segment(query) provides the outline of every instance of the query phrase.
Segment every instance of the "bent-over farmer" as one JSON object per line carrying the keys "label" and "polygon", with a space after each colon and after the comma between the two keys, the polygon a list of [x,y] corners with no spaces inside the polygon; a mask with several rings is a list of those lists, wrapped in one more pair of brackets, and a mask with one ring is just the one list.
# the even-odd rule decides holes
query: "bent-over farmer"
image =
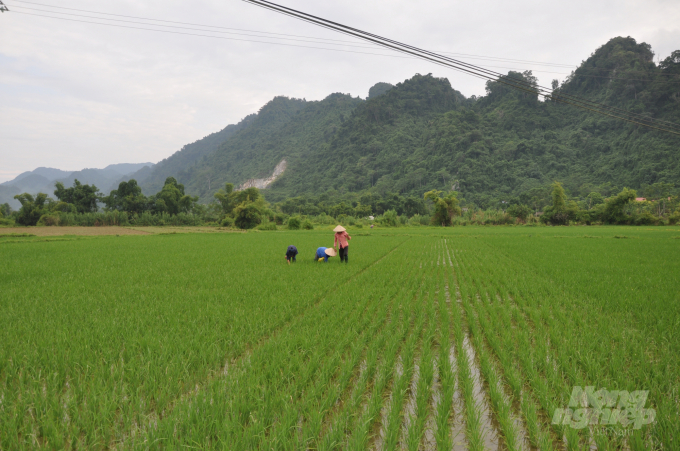
{"label": "bent-over farmer", "polygon": [[287,249],[286,254],[286,260],[289,265],[290,265],[292,259],[292,262],[296,262],[296,256],[298,253],[297,247],[293,245],[289,245]]}
{"label": "bent-over farmer", "polygon": [[314,261],[322,261],[327,262],[329,257],[333,257],[336,255],[336,251],[332,248],[320,247],[316,250]]}
{"label": "bent-over farmer", "polygon": [[344,263],[348,263],[348,240],[351,240],[351,236],[348,235],[345,228],[339,225],[333,230],[335,232],[334,245],[334,250],[339,244],[339,252],[341,263],[344,259]]}

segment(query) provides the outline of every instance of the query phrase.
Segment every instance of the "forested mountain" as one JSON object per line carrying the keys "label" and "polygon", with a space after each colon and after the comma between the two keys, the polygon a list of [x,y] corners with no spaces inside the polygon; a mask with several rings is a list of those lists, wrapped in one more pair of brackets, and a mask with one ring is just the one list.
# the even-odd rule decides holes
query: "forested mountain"
{"label": "forested mountain", "polygon": [[129,179],[132,173],[137,174],[153,167],[154,163],[122,163],[120,164],[112,164],[102,169],[91,169],[87,168],[79,171],[68,171],[52,168],[40,167],[32,171],[28,171],[19,175],[14,179],[0,184],[0,204],[7,203],[13,208],[18,208],[20,204],[14,199],[14,195],[22,193],[36,194],[41,192],[52,196],[55,189],[55,182],[61,182],[67,186],[71,186],[76,179],[83,184],[95,185],[100,190],[107,193],[111,190],[117,188],[120,181]]}
{"label": "forested mountain", "polygon": [[[262,192],[271,203],[299,197],[327,201],[391,198],[396,194],[421,199],[424,193],[434,189],[459,191],[463,202],[474,203],[480,208],[501,207],[505,203],[524,203],[540,210],[545,204],[549,184],[560,180],[569,194],[584,197],[595,191],[606,197],[625,187],[645,190],[646,186],[660,182],[680,186],[680,137],[554,102],[540,100],[535,93],[517,91],[500,82],[487,82],[486,96],[466,98],[452,87],[447,79],[418,74],[400,84],[376,83],[366,100],[337,92],[320,101],[276,97],[261,108],[259,112],[185,147],[156,165],[115,178],[111,185],[90,181],[86,170],[74,175],[55,174],[69,186],[75,177],[82,183],[93,183],[106,194],[120,182],[135,178],[147,196],[159,192],[169,176],[185,187],[187,196],[199,196],[202,202],[213,202],[215,193],[228,182],[237,186],[250,179],[269,178],[277,165],[286,159],[285,171]],[[655,65],[650,45],[618,36],[595,51],[561,86],[553,82],[553,95],[573,95],[678,124],[680,120],[680,50]],[[47,167],[18,176],[15,181],[0,185],[0,198],[18,194],[22,182],[32,190],[53,176]],[[531,72],[513,73],[506,75],[535,83]],[[109,166],[98,173],[121,169]]]}
{"label": "forested mountain", "polygon": [[137,180],[145,193],[154,193],[160,190],[163,186],[165,179],[170,176],[176,176],[184,171],[190,166],[199,162],[213,152],[232,135],[236,132],[247,127],[256,115],[249,115],[237,124],[231,124],[220,131],[209,135],[193,143],[186,145],[181,149],[169,157],[159,162],[150,170],[146,168],[141,168],[139,172],[129,175],[125,180],[133,179]]}
{"label": "forested mountain", "polygon": [[[286,172],[263,192],[270,202],[294,196],[367,191],[378,194],[395,193],[419,195],[431,189],[457,189],[465,199],[486,207],[558,180],[573,194],[599,186],[639,188],[657,182],[680,183],[680,137],[649,129],[549,101],[542,101],[534,94],[516,91],[498,82],[487,83],[487,96],[467,98],[451,87],[448,80],[418,75],[395,86],[378,83],[367,100],[336,93],[317,103],[277,96],[255,115],[248,118],[224,141],[211,152],[206,149],[198,159],[186,154],[192,165],[165,175],[175,175],[190,193],[208,202],[225,181],[239,184],[248,179],[266,177],[284,157],[288,163]],[[557,93],[569,93],[680,124],[680,50],[656,65],[650,47],[631,38],[614,38],[591,55],[561,86],[553,86]],[[530,72],[507,74],[535,82]],[[169,162],[185,150],[164,161]]]}

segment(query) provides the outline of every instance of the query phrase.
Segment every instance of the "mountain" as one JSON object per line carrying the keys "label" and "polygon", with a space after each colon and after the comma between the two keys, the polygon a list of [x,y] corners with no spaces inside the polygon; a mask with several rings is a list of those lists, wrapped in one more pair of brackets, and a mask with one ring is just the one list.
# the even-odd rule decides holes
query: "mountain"
{"label": "mountain", "polygon": [[[398,84],[376,83],[365,99],[335,92],[319,102],[278,96],[266,104],[258,112],[180,149],[163,161],[123,175],[119,164],[100,170],[81,170],[76,178],[84,183],[94,183],[106,194],[123,180],[136,179],[147,196],[160,191],[166,178],[172,176],[185,186],[187,194],[198,195],[203,203],[212,201],[214,193],[228,182],[238,186],[265,186],[263,193],[272,203],[296,196],[331,200],[349,196],[398,194],[420,197],[431,189],[459,191],[466,200],[486,209],[517,197],[525,203],[527,194],[558,179],[571,194],[584,196],[595,190],[606,196],[623,187],[640,189],[657,182],[680,184],[680,137],[556,102],[540,100],[535,93],[517,91],[500,82],[488,81],[485,96],[466,98],[445,79],[419,74]],[[655,65],[651,46],[628,37],[617,37],[600,47],[559,86],[553,82],[554,93],[575,96],[680,125],[680,50]],[[32,176],[26,173],[0,186],[0,203],[19,186],[20,179]],[[506,75],[533,83],[537,81],[529,71]],[[76,175],[70,173],[58,179],[71,181]],[[51,180],[46,171],[33,173]],[[35,176],[25,183],[40,184]]]}
{"label": "mountain", "polygon": [[151,163],[123,163],[110,165],[102,169],[85,169],[78,171],[65,171],[53,168],[40,167],[32,171],[28,171],[21,174],[14,179],[0,184],[0,204],[9,203],[12,208],[16,209],[20,207],[19,202],[14,199],[14,195],[27,192],[34,195],[40,192],[46,193],[52,197],[56,182],[61,182],[66,186],[72,186],[76,179],[83,184],[96,185],[102,192],[107,193],[116,188],[121,181],[132,174],[140,172],[143,174],[145,168],[149,169],[155,165]]}
{"label": "mountain", "polygon": [[[279,96],[263,107],[249,123],[208,154],[175,174],[189,192],[208,202],[225,181],[239,185],[250,179],[267,178],[284,158],[287,162],[286,169],[264,192],[268,200],[277,201],[294,196],[318,196],[326,192],[335,196],[350,192],[397,193],[420,196],[427,190],[456,188],[468,200],[485,207],[559,180],[574,194],[605,184],[615,187],[641,188],[656,182],[678,183],[680,179],[680,137],[550,101],[541,101],[535,94],[516,91],[499,82],[487,82],[486,95],[466,99],[445,80],[419,74],[393,87],[378,84],[367,100],[336,93],[319,102],[304,102]],[[648,114],[663,120],[680,123],[680,50],[656,65],[650,47],[631,38],[618,37],[596,50],[561,86],[554,86],[557,93],[577,95],[633,112]],[[535,84],[531,72],[507,74]]]}
{"label": "mountain", "polygon": [[163,186],[165,179],[170,176],[177,176],[195,163],[213,152],[234,133],[247,127],[256,115],[249,115],[237,124],[233,124],[229,125],[220,131],[209,135],[193,143],[186,145],[181,149],[166,159],[162,160],[149,171],[145,168],[142,168],[136,173],[129,175],[128,179],[132,178],[136,180],[146,195],[154,194],[159,191]]}
{"label": "mountain", "polygon": [[43,177],[50,181],[59,179],[61,177],[65,177],[69,175],[71,171],[65,171],[58,169],[53,168],[39,167],[32,171],[28,171],[21,174],[11,181],[8,181],[1,184],[0,185],[4,185],[15,184],[26,177],[33,175],[38,175]]}

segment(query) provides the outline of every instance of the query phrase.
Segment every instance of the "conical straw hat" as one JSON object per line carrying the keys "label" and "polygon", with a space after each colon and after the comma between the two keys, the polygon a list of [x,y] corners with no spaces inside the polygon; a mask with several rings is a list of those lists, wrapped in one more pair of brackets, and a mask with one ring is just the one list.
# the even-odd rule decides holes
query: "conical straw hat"
{"label": "conical straw hat", "polygon": [[326,254],[327,255],[331,257],[336,256],[336,252],[335,249],[331,248],[326,248],[325,252]]}
{"label": "conical straw hat", "polygon": [[332,230],[335,232],[343,232],[347,230],[343,227],[344,226],[339,225],[337,227]]}

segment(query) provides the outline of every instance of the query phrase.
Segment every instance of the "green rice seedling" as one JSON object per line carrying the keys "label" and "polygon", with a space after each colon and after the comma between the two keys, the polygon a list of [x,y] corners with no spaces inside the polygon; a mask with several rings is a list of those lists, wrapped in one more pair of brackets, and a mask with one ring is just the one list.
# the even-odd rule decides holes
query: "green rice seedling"
{"label": "green rice seedling", "polygon": [[[513,351],[517,345],[511,334],[512,326],[507,308],[501,307],[500,311],[501,315],[496,315],[500,312],[487,305],[481,305],[484,314],[479,315],[480,324],[487,340],[500,362],[504,373],[511,387],[514,398],[520,402],[520,407],[530,440],[534,446],[543,450],[553,450],[552,439],[542,426],[538,416],[536,404],[531,398],[530,394],[525,391],[525,383],[519,370],[514,364]],[[500,316],[504,317],[505,321],[501,323]],[[495,331],[499,331],[499,336],[494,335]],[[487,323],[486,314],[490,318]]]}
{"label": "green rice seedling", "polygon": [[500,380],[487,353],[478,328],[472,328],[475,346],[480,359],[480,366],[483,374],[488,384],[490,400],[505,440],[506,445],[509,450],[514,450],[519,449],[517,442],[517,433],[511,413],[511,408],[510,403],[503,391]]}
{"label": "green rice seedling", "polygon": [[408,385],[412,378],[414,367],[414,356],[425,322],[424,310],[415,310],[416,316],[414,320],[415,324],[412,332],[404,346],[404,351],[401,356],[401,375],[396,379],[392,393],[393,394],[392,403],[388,418],[388,426],[384,446],[384,450],[395,450],[399,442],[399,433],[401,429],[403,414],[403,407],[407,392]]}
{"label": "green rice seedling", "polygon": [[421,356],[419,368],[419,374],[416,392],[415,408],[415,412],[407,412],[406,415],[410,415],[410,419],[406,437],[406,444],[409,450],[414,450],[419,449],[423,436],[429,410],[430,402],[432,395],[432,386],[434,374],[434,357],[432,348],[437,324],[436,316],[434,306],[434,297],[431,291],[428,297],[428,327],[421,345]]}
{"label": "green rice seedling", "polygon": [[[462,228],[376,231],[352,241],[355,257],[351,265],[316,264],[301,257],[327,239],[327,231],[283,232],[272,234],[177,234],[40,241],[34,237],[1,239],[0,247],[0,449],[172,449],[176,448],[231,449],[365,448],[430,447],[451,448],[451,422],[466,429],[466,447],[482,449],[489,439],[486,406],[475,405],[477,364],[488,383],[489,400],[504,436],[509,424],[500,420],[521,415],[531,444],[541,449],[565,439],[569,449],[673,449],[680,427],[677,416],[680,333],[680,306],[677,301],[679,255],[668,239],[677,231],[663,228],[592,227],[587,235],[609,239],[584,240],[581,228],[563,228],[557,238],[552,228],[535,228],[530,238],[519,228]],[[619,424],[610,435],[597,425],[579,430],[566,425],[550,425],[553,412],[568,405],[572,387],[587,385],[625,391],[650,390],[646,406],[656,410],[655,420],[637,431]],[[302,253],[296,265],[287,266],[269,253],[295,243]],[[376,360],[359,389],[358,369],[373,352]],[[409,392],[417,361],[420,369],[414,391]],[[469,360],[464,349],[469,346],[479,359]],[[455,403],[456,383],[465,406]],[[441,364],[452,355],[455,368]],[[413,411],[405,412],[406,401],[413,402]],[[441,298],[448,284],[449,300]],[[472,341],[465,335],[468,322]]]}
{"label": "green rice seedling", "polygon": [[451,431],[449,424],[453,410],[453,401],[455,386],[455,378],[450,364],[451,340],[451,324],[450,319],[451,299],[446,276],[447,270],[442,270],[438,281],[439,291],[438,316],[439,320],[438,339],[439,346],[438,363],[438,370],[440,385],[439,401],[436,406],[435,419],[435,442],[438,449],[452,449]]}

